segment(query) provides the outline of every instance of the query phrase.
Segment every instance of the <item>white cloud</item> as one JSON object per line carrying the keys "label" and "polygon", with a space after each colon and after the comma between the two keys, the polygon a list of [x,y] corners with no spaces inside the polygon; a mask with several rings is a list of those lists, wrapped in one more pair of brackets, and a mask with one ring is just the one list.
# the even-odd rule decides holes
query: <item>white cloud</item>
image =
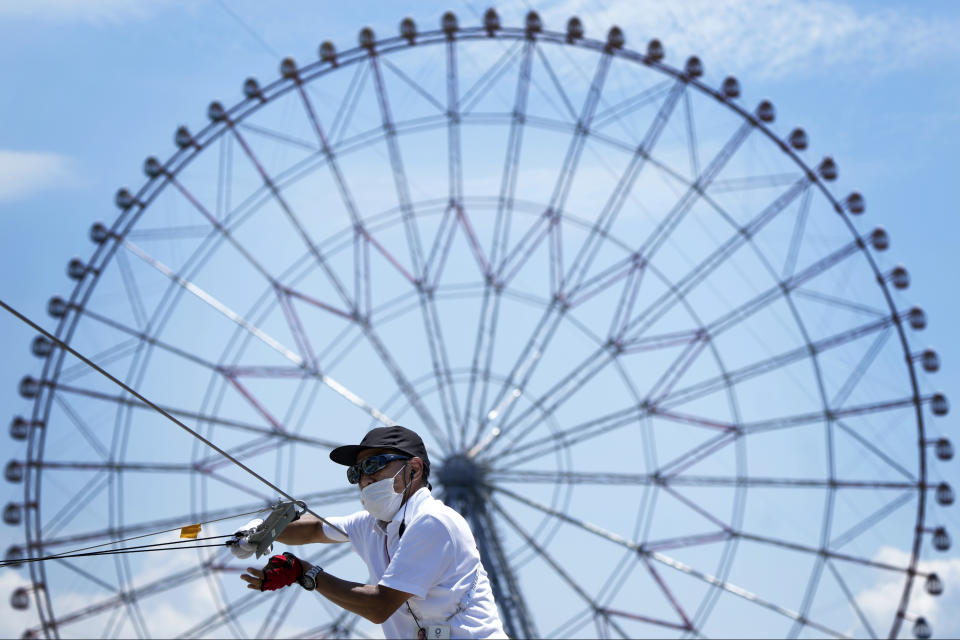
{"label": "white cloud", "polygon": [[777,78],[795,74],[818,74],[843,67],[863,73],[909,67],[929,62],[935,64],[944,51],[956,51],[960,45],[954,35],[960,26],[956,20],[922,18],[899,9],[879,8],[872,3],[848,4],[827,0],[690,0],[683,2],[637,2],[633,0],[610,0],[600,11],[592,0],[564,0],[543,11],[545,22],[551,29],[560,29],[570,15],[580,15],[592,37],[603,37],[595,31],[617,24],[624,29],[629,47],[643,51],[649,38],[657,37],[664,43],[668,61],[677,66],[690,54],[700,55],[708,68],[723,69],[722,73],[748,72],[751,77]]}
{"label": "white cloud", "polygon": [[[941,560],[918,562],[918,571],[923,573],[936,572],[944,585],[944,592],[939,596],[932,596],[924,589],[925,579],[919,575],[914,583],[907,612],[912,616],[923,616],[930,624],[935,638],[960,638],[960,618],[955,614],[960,608],[960,556]],[[859,593],[855,598],[878,632],[883,626],[882,621],[889,621],[891,611],[897,607],[902,591],[902,576],[897,575],[889,581],[880,583]],[[899,566],[905,566],[909,563],[910,553],[891,547],[883,547],[873,560]],[[912,636],[912,622],[907,624],[907,633],[902,633],[903,638]]]}
{"label": "white cloud", "polygon": [[[13,610],[8,601],[0,600],[0,606],[4,607],[4,613],[0,617],[0,638],[17,638],[21,636],[25,629],[35,626],[37,622],[35,603],[31,597],[30,608],[24,611]],[[0,569],[0,598],[9,599],[14,589],[22,586],[26,587],[30,584],[26,568],[18,570],[8,569]]]}
{"label": "white cloud", "polygon": [[73,183],[77,180],[73,164],[70,158],[56,153],[47,152],[0,150],[0,202],[18,200],[28,197],[42,190]]}

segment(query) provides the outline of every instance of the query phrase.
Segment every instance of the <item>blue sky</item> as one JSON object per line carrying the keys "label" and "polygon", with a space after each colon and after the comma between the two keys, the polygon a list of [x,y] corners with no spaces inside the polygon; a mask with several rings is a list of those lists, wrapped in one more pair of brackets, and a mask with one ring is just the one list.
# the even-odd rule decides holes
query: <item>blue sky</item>
{"label": "blue sky", "polygon": [[[87,257],[93,250],[86,233],[94,220],[111,221],[118,213],[111,200],[118,186],[139,187],[143,158],[153,154],[163,159],[174,151],[172,136],[178,124],[201,129],[209,101],[219,99],[228,105],[240,100],[242,80],[251,75],[265,82],[277,77],[279,57],[289,55],[302,62],[315,60],[318,42],[330,38],[343,49],[353,45],[360,25],[371,25],[377,34],[393,34],[403,15],[431,28],[445,9],[455,10],[464,24],[475,23],[486,6],[476,3],[317,2],[291,1],[279,6],[253,2],[157,0],[148,4],[120,0],[0,2],[0,82],[4,88],[0,98],[0,254],[3,271],[0,298],[49,327],[45,306],[50,295],[70,292],[65,263],[73,256]],[[960,201],[955,188],[960,138],[960,39],[960,8],[953,2],[724,1],[677,3],[570,0],[535,4],[548,27],[560,29],[569,14],[580,14],[589,35],[600,35],[614,22],[624,28],[628,45],[640,49],[651,36],[663,40],[669,62],[679,66],[690,53],[703,58],[707,82],[717,84],[730,72],[740,79],[746,106],[768,97],[777,107],[777,131],[803,125],[812,140],[808,160],[830,154],[841,168],[833,193],[862,192],[868,205],[863,224],[886,227],[893,242],[880,261],[887,269],[901,262],[910,270],[911,287],[897,302],[922,305],[930,319],[926,332],[912,336],[914,350],[935,346],[944,365],[924,383],[926,389],[940,389],[957,399],[960,346],[952,321],[960,312],[954,280],[960,269],[956,240],[960,235]],[[8,316],[0,316],[5,364],[0,373],[0,397],[9,417],[29,408],[15,390],[21,375],[39,371],[38,361],[28,353],[32,332]],[[933,556],[956,581],[940,603],[960,602],[960,554]],[[519,24],[529,5],[515,1],[497,7],[505,24]],[[960,535],[957,512],[934,509],[932,516]],[[933,462],[932,476],[960,484],[956,470]],[[947,618],[931,609],[934,632],[941,635]],[[3,529],[0,547],[19,539],[17,530]],[[949,435],[950,420],[932,422],[933,432]],[[19,487],[6,486],[0,498],[20,500]],[[8,457],[22,457],[19,443],[10,443]],[[16,582],[7,574],[0,584]]]}

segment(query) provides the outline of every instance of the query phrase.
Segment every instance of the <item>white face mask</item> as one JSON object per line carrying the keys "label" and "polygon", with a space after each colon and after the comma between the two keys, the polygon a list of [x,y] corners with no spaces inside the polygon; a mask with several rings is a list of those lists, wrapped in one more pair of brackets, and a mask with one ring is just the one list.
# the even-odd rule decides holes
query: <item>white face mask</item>
{"label": "white face mask", "polygon": [[370,484],[361,490],[361,501],[365,509],[373,516],[379,520],[386,522],[391,521],[398,511],[402,503],[403,493],[396,493],[394,489],[394,479],[407,468],[404,466],[392,477],[377,481]]}

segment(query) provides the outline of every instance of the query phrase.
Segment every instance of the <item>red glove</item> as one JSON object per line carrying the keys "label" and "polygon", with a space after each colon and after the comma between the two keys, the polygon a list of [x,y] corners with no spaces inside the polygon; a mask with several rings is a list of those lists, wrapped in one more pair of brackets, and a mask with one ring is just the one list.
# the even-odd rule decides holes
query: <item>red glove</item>
{"label": "red glove", "polygon": [[282,555],[273,555],[263,569],[264,575],[261,586],[261,591],[276,590],[290,585],[299,580],[303,573],[302,565],[297,557],[285,551]]}

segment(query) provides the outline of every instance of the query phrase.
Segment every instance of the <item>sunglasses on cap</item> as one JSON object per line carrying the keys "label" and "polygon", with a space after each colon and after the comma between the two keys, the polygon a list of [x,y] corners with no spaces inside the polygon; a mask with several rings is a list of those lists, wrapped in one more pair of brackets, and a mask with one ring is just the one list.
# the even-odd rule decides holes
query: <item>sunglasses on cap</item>
{"label": "sunglasses on cap", "polygon": [[352,465],[347,468],[347,479],[350,484],[358,484],[363,474],[370,475],[378,472],[391,462],[397,460],[409,460],[411,456],[395,454],[382,454],[369,457],[359,463]]}

